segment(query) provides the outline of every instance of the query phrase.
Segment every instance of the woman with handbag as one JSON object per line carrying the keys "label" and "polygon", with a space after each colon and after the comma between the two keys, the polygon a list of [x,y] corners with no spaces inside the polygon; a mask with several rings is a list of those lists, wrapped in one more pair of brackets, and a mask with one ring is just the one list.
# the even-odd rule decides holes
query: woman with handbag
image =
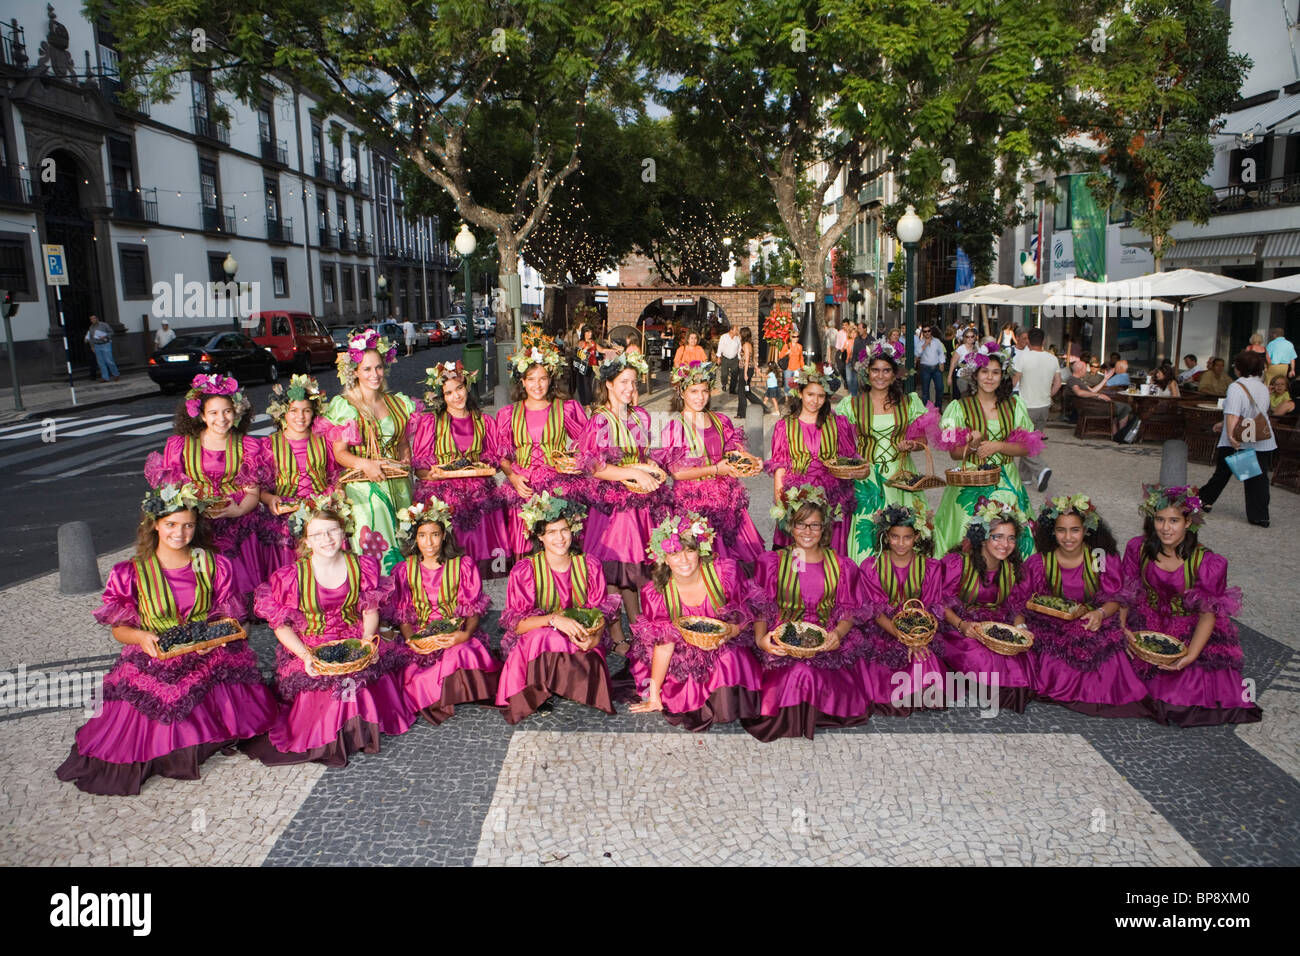
{"label": "woman with handbag", "polygon": [[1250,524],[1266,528],[1270,525],[1269,513],[1270,493],[1269,479],[1273,453],[1278,447],[1269,423],[1269,392],[1262,379],[1268,361],[1263,354],[1247,350],[1238,354],[1233,364],[1238,377],[1227,390],[1223,405],[1224,419],[1216,428],[1220,433],[1216,456],[1217,467],[1213,476],[1201,489],[1201,501],[1205,511],[1209,512],[1234,474],[1234,465],[1239,469],[1251,464],[1241,458],[1229,463],[1230,456],[1253,452],[1259,466],[1253,476],[1243,480],[1247,517]]}
{"label": "woman with handbag", "polygon": [[748,402],[752,401],[750,390],[750,383],[757,368],[755,348],[753,342],[753,332],[747,327],[742,327],[740,331],[739,373],[740,385],[738,393],[737,420],[743,425],[746,414]]}

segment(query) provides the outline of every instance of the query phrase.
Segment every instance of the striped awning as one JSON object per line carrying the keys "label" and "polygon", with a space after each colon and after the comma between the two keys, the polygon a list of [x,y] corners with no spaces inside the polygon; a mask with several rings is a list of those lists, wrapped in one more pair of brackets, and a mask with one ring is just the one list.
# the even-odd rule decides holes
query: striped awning
{"label": "striped awning", "polygon": [[1177,241],[1164,255],[1165,264],[1177,263],[1178,267],[1191,266],[1219,266],[1250,265],[1256,262],[1255,250],[1259,236],[1254,234]]}
{"label": "striped awning", "polygon": [[1266,236],[1262,256],[1265,266],[1274,268],[1300,266],[1300,230],[1288,232],[1270,234]]}

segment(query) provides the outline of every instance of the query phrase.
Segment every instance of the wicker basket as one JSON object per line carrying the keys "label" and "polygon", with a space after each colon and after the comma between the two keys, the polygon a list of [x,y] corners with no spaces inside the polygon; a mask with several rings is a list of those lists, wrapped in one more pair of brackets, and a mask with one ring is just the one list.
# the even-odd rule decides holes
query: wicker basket
{"label": "wicker basket", "polygon": [[901,481],[902,472],[887,481],[885,485],[910,492],[919,492],[934,488],[940,488],[945,486],[947,482],[936,474],[931,450],[927,444],[924,448],[926,459],[926,473],[915,476],[911,482]]}
{"label": "wicker basket", "polygon": [[1135,642],[1130,642],[1129,646],[1137,657],[1151,664],[1172,664],[1186,655],[1188,649],[1186,643],[1170,635],[1155,631],[1147,630],[1141,630],[1133,632],[1136,638],[1145,635],[1157,636],[1173,642],[1179,645],[1183,650],[1175,654],[1161,654],[1145,648]]}
{"label": "wicker basket", "polygon": [[244,639],[248,636],[245,630],[236,619],[224,617],[207,623],[211,624],[229,624],[234,625],[236,631],[228,635],[185,645],[178,645],[167,651],[160,651],[157,660],[168,660],[185,654],[208,649],[238,640]]}
{"label": "wicker basket", "polygon": [[950,486],[965,487],[986,487],[998,484],[1002,471],[998,468],[983,469],[976,467],[967,467],[968,465],[977,466],[977,459],[968,452],[964,458],[960,467],[947,469],[945,473],[945,483]]}
{"label": "wicker basket", "polygon": [[[654,493],[641,490],[630,480],[625,480],[622,483],[628,490],[640,494],[649,494]],[[667,481],[668,476],[660,469],[656,466],[652,466],[651,474],[658,479],[661,483]]]}
{"label": "wicker basket", "polygon": [[723,459],[735,469],[739,477],[743,478],[754,477],[762,472],[763,464],[761,460],[754,456],[747,453],[733,450],[724,454]]}
{"label": "wicker basket", "polygon": [[[1032,647],[1034,638],[1032,632],[1025,628],[993,621],[976,624],[977,639],[991,650],[1004,656],[1014,656]],[[1026,639],[1025,643],[1020,644],[1004,641],[991,636],[986,632],[993,627],[1004,628],[1022,635]]]}
{"label": "wicker basket", "polygon": [[450,629],[439,633],[427,634],[410,638],[406,642],[411,649],[421,654],[431,653],[442,648],[440,643],[448,634],[460,629],[463,622],[460,618],[446,619],[447,623],[454,625]]}
{"label": "wicker basket", "polygon": [[317,655],[322,648],[333,645],[344,643],[348,638],[334,641],[326,642],[311,649],[316,670],[321,676],[340,676],[359,671],[370,665],[376,656],[376,649],[375,642],[362,642],[367,648],[366,652],[359,658],[352,661],[337,663],[331,663],[320,660]]}
{"label": "wicker basket", "polygon": [[[586,639],[590,639],[599,635],[605,628],[606,624],[602,615],[601,621],[597,624],[590,627],[584,627],[583,634]],[[576,616],[572,613],[574,609],[566,609],[559,613],[563,616],[577,621]]]}
{"label": "wicker basket", "polygon": [[[381,472],[385,480],[408,477],[410,472],[405,465],[390,459],[378,459],[381,464]],[[367,482],[371,480],[360,468],[351,468],[344,471],[339,477],[339,483]]]}
{"label": "wicker basket", "polygon": [[[725,623],[716,619],[700,616],[687,616],[677,619],[674,623],[684,640],[689,644],[702,650],[708,651],[715,650],[729,639],[725,627]],[[686,626],[692,623],[705,623],[722,626],[722,629],[712,632],[700,632],[691,630]]]}
{"label": "wicker basket", "polygon": [[[919,600],[914,598],[905,601],[899,611],[892,619],[895,626],[901,634],[901,640],[904,645],[913,648],[927,646],[933,638],[938,626],[937,618],[925,609],[924,604]],[[905,631],[898,621],[905,615],[917,617],[923,616],[925,620],[925,627],[915,626],[909,631]]]}
{"label": "wicker basket", "polygon": [[468,467],[453,469],[435,466],[430,469],[431,477],[445,479],[485,477],[490,477],[496,473],[496,467],[482,462],[471,462]]}
{"label": "wicker basket", "polygon": [[[795,658],[808,659],[824,651],[833,648],[829,632],[817,625],[802,621],[783,622],[772,630],[772,640],[786,650],[788,655]],[[801,635],[810,632],[822,635],[822,642],[814,647],[804,647],[787,644],[779,638],[784,631],[787,624],[792,624]]]}
{"label": "wicker basket", "polygon": [[1034,595],[1026,605],[1027,609],[1043,615],[1068,621],[1076,620],[1089,611],[1088,605],[1075,603],[1071,611],[1064,611],[1038,603],[1038,595]]}
{"label": "wicker basket", "polygon": [[825,465],[826,469],[835,477],[842,480],[848,480],[856,478],[854,473],[862,469],[862,467],[869,464],[867,461],[855,458],[856,464],[843,464],[837,459],[836,461]]}
{"label": "wicker basket", "polygon": [[576,459],[571,451],[566,448],[551,452],[549,459],[552,466],[559,474],[578,475],[583,474],[577,465]]}

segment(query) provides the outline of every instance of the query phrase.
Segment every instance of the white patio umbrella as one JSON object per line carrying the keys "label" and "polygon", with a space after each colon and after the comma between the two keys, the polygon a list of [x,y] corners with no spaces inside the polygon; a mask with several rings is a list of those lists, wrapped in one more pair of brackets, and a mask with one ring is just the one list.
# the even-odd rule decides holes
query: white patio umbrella
{"label": "white patio umbrella", "polygon": [[918,304],[943,305],[977,304],[992,305],[1002,304],[1000,297],[1014,290],[1012,286],[994,283],[933,297],[923,300],[918,300]]}
{"label": "white patio umbrella", "polygon": [[1177,303],[1178,328],[1175,344],[1175,351],[1181,351],[1181,338],[1186,302],[1190,299],[1240,289],[1249,284],[1244,281],[1217,274],[1191,269],[1178,269],[1167,272],[1151,273],[1129,279],[1112,281],[1104,284],[1108,295],[1112,298],[1158,298]]}
{"label": "white patio umbrella", "polygon": [[1239,288],[1231,289],[1196,297],[1193,301],[1248,301],[1271,302],[1292,302],[1300,299],[1300,275],[1292,275],[1255,283],[1247,282]]}

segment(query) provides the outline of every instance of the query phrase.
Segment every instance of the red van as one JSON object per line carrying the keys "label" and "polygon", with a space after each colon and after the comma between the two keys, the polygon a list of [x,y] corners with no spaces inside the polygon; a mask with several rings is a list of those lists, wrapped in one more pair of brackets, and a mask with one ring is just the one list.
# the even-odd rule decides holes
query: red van
{"label": "red van", "polygon": [[309,313],[283,310],[253,312],[248,321],[250,334],[258,345],[269,347],[278,363],[297,372],[309,372],[313,366],[334,364],[336,354],[335,344],[327,329]]}

